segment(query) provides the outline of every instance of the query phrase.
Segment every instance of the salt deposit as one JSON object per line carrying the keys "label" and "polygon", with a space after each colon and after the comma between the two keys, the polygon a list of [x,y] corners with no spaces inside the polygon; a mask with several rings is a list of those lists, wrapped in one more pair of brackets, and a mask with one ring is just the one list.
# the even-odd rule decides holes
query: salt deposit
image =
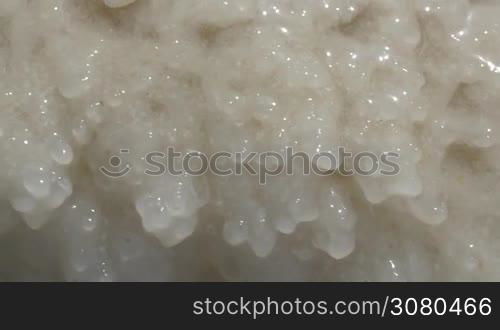
{"label": "salt deposit", "polygon": [[[130,281],[135,280],[234,280],[367,281],[500,280],[500,138],[497,127],[500,123],[500,2],[491,0],[65,0],[4,0],[0,1],[0,280]],[[352,153],[397,154],[398,175],[341,175],[340,165],[353,169],[354,161],[334,164],[318,161],[318,168],[334,172],[328,175],[304,175],[302,162],[294,160],[294,173],[269,176],[263,185],[255,175],[177,174],[148,175],[147,154],[174,148],[177,152],[226,153],[277,152],[283,155],[289,146],[308,155],[337,153],[339,146]],[[232,168],[234,161],[228,158],[220,162],[221,169]],[[124,175],[106,175],[103,169]]]}

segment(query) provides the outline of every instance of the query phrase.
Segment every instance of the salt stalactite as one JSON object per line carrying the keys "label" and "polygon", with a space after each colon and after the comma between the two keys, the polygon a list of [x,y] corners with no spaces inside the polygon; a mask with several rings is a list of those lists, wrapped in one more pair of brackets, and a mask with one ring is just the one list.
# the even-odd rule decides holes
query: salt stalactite
{"label": "salt stalactite", "polygon": [[[271,220],[271,208],[267,208],[263,201],[253,196],[253,186],[252,179],[247,177],[241,177],[234,180],[225,180],[228,178],[216,178],[219,188],[222,188],[220,198],[223,220],[224,218],[223,234],[224,240],[231,245],[235,246],[247,243],[257,256],[262,257],[268,256],[271,252],[275,244],[277,237],[277,233]],[[232,186],[232,190],[223,189],[228,185]],[[239,200],[244,200],[246,203],[239,203]]]}
{"label": "salt stalactite", "polygon": [[247,242],[257,256],[262,257],[269,255],[273,248],[276,240],[276,233],[272,227],[265,208],[256,201],[245,199],[246,204],[237,204],[227,205],[226,215],[226,221],[224,225],[223,234],[226,241],[232,245],[238,245]]}
{"label": "salt stalactite", "polygon": [[321,214],[317,222],[314,223],[315,234],[314,239],[314,245],[327,253],[332,257],[336,259],[342,259],[352,253],[355,247],[355,231],[356,215],[346,193],[339,184],[335,184],[331,186],[325,185],[321,191],[320,196],[322,205]]}
{"label": "salt stalactite", "polygon": [[42,163],[33,163],[25,166],[22,170],[20,174],[22,178],[21,185],[15,185],[10,194],[10,201],[13,208],[22,214],[28,226],[34,229],[40,229],[49,219],[50,213],[60,207],[72,193],[73,188],[72,183],[68,176],[61,169],[53,169]]}
{"label": "salt stalactite", "polygon": [[198,221],[198,210],[207,204],[209,199],[206,183],[203,179],[186,175],[182,176],[175,176],[165,175],[146,187],[150,188],[136,199],[135,203],[136,209],[141,217],[143,226],[146,231],[153,234],[164,244],[170,247],[178,244],[191,235]]}
{"label": "salt stalactite", "polygon": [[108,253],[106,243],[106,220],[100,211],[95,201],[90,197],[84,194],[78,193],[71,201],[67,203],[61,211],[60,220],[60,228],[63,234],[60,241],[62,254],[63,270],[66,280],[71,281],[112,281],[114,277],[112,269],[111,260]]}
{"label": "salt stalactite", "polygon": [[[299,224],[313,222],[319,217],[320,204],[318,202],[318,193],[315,185],[318,181],[316,178],[299,173],[304,170],[298,162],[295,168],[297,173],[291,176],[283,175],[277,177],[269,178],[268,185],[261,188],[265,197],[265,205],[267,209],[274,228],[280,233],[289,235],[294,233]],[[289,187],[284,191],[283,186]]]}
{"label": "salt stalactite", "polygon": [[74,156],[73,149],[64,139],[60,137],[57,134],[51,137],[49,143],[48,141],[49,147],[49,152],[53,160],[60,165],[68,165],[72,163]]}
{"label": "salt stalactite", "polygon": [[440,224],[448,218],[448,201],[447,195],[443,188],[443,178],[437,174],[443,157],[436,154],[432,154],[427,157],[432,158],[419,168],[419,172],[423,182],[423,188],[422,193],[415,197],[407,199],[409,210],[417,218],[425,223],[436,225]]}

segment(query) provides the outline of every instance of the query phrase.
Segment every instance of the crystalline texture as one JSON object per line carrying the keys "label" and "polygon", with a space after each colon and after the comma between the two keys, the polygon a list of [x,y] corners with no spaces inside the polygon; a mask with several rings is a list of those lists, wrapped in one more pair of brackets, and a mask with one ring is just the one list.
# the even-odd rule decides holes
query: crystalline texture
{"label": "crystalline texture", "polygon": [[[450,0],[205,0],[1,0],[0,5],[0,259],[0,277],[8,279],[77,280],[329,280],[499,280],[500,274],[498,231],[500,227],[500,136],[498,132],[500,96],[500,4],[496,1]],[[247,156],[255,152],[273,152],[285,157],[288,149],[318,157],[316,174],[297,157],[292,160],[293,172],[267,176],[265,184],[249,172],[233,175],[165,173],[170,160],[163,156],[170,148],[184,155],[195,152],[211,155],[222,152]],[[374,159],[340,159],[340,148],[350,154],[396,155],[397,174],[385,175],[380,168],[366,176]],[[234,169],[239,163],[233,156],[219,159],[219,170]],[[248,166],[280,165],[276,158],[272,164],[255,157]],[[182,158],[171,162],[178,169]],[[153,154],[155,163],[145,161]],[[358,171],[345,176],[341,171]]]}

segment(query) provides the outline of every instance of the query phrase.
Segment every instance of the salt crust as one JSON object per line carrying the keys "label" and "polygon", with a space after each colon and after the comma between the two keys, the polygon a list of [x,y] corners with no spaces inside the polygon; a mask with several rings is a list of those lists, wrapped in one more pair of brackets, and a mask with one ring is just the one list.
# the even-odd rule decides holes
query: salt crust
{"label": "salt crust", "polygon": [[[0,278],[6,280],[407,280],[500,280],[499,128],[500,79],[500,5],[497,1],[457,0],[136,0],[1,0],[0,5],[0,168]],[[343,146],[352,151],[398,151],[401,171],[397,176],[320,177],[297,175],[272,177],[264,187],[251,176],[234,177],[144,176],[144,154],[173,147],[180,151],[281,151],[289,145],[309,153],[328,151],[334,146]],[[106,177],[99,169],[123,148],[131,150],[121,158],[133,171],[119,180]]]}

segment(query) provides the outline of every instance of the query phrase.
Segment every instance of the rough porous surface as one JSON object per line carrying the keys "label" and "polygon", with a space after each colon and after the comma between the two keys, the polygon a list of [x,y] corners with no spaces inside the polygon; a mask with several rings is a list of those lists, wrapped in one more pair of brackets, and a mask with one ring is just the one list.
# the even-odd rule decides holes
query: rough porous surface
{"label": "rough porous surface", "polygon": [[[126,281],[131,280],[500,280],[500,154],[498,126],[500,122],[500,2],[493,0],[48,0],[0,0],[0,280]],[[172,147],[181,152],[196,150],[209,154],[220,151],[283,151],[288,145],[311,154],[341,146],[352,152],[399,152],[400,173],[394,176],[279,175],[262,185],[252,175],[234,176],[145,175],[144,155]],[[119,179],[105,176],[100,169],[118,154],[132,171]]]}

